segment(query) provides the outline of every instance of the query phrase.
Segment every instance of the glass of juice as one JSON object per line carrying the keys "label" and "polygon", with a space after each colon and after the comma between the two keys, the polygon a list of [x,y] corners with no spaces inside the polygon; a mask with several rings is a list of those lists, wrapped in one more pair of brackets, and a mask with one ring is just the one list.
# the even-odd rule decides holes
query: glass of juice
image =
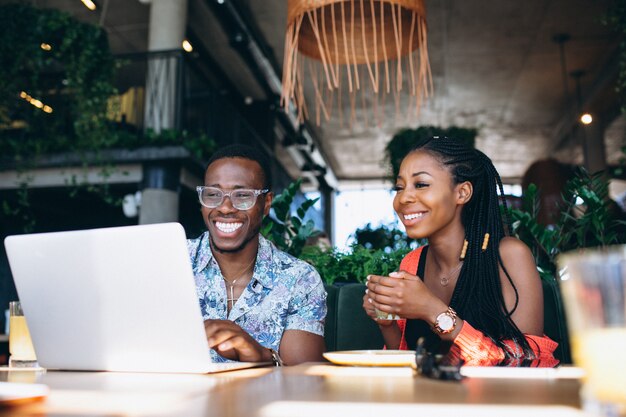
{"label": "glass of juice", "polygon": [[21,305],[20,301],[14,301],[9,303],[9,367],[27,368],[30,367],[38,367],[37,361],[29,330],[27,324]]}
{"label": "glass of juice", "polygon": [[622,352],[626,352],[626,245],[591,250],[579,250],[562,255],[558,258],[560,285],[564,303],[572,349],[574,363],[584,369],[586,375],[581,392],[582,405],[590,415],[601,416],[626,416],[626,374],[623,362]]}

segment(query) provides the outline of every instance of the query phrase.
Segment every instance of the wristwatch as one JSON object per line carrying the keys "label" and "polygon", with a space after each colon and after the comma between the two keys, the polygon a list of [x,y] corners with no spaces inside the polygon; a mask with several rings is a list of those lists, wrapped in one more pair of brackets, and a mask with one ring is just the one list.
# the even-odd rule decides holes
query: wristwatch
{"label": "wristwatch", "polygon": [[277,351],[271,348],[268,348],[270,352],[273,364],[278,367],[284,365],[282,360]]}
{"label": "wristwatch", "polygon": [[453,331],[456,325],[457,314],[450,306],[446,311],[438,315],[432,327],[440,334],[447,334]]}

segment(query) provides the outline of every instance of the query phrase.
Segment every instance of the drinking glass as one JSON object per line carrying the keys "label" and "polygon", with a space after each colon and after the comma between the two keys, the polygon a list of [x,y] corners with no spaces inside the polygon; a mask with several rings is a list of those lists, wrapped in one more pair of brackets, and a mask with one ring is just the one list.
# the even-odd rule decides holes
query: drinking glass
{"label": "drinking glass", "polygon": [[9,367],[27,368],[30,367],[38,367],[37,361],[29,330],[22,309],[20,301],[14,301],[9,303],[9,350],[10,354],[9,361]]}
{"label": "drinking glass", "polygon": [[586,374],[581,392],[583,406],[590,414],[598,416],[626,416],[626,375],[623,364],[623,353],[626,349],[626,245],[594,250],[579,250],[559,256],[558,262],[561,287],[570,335],[574,363],[583,368]]}
{"label": "drinking glass", "polygon": [[375,308],[375,311],[377,319],[382,320],[398,320],[401,318],[396,314],[390,313],[379,310]]}
{"label": "drinking glass", "polygon": [[[399,320],[400,318],[401,317],[396,314],[385,312],[375,308],[375,312],[377,319],[382,320]],[[396,271],[393,272],[397,272],[397,269]],[[392,277],[391,277],[389,278],[394,278]]]}

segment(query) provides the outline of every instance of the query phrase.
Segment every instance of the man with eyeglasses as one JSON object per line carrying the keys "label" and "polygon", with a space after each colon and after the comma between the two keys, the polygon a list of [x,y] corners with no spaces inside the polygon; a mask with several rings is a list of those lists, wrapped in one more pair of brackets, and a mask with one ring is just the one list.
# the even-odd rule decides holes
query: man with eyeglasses
{"label": "man with eyeglasses", "polygon": [[271,172],[266,158],[255,149],[244,145],[232,145],[218,150],[210,159],[205,173],[204,186],[197,187],[201,210],[207,229],[199,238],[188,241],[199,301],[204,318],[207,336],[214,361],[232,360],[292,365],[308,361],[321,361],[325,347],[323,337],[326,312],[326,293],[319,275],[312,266],[281,251],[259,234],[263,217],[269,214],[273,196],[271,190]]}

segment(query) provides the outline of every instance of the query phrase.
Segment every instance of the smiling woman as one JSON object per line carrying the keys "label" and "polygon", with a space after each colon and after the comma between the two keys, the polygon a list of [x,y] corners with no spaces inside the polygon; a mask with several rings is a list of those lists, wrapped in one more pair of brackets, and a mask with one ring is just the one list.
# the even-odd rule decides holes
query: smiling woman
{"label": "smiling woman", "polygon": [[[552,367],[559,362],[552,357],[557,344],[543,334],[543,304],[541,283],[530,250],[520,241],[507,235],[510,231],[510,220],[502,218],[501,203],[506,208],[501,180],[490,159],[481,152],[445,136],[418,140],[401,162],[396,180],[393,206],[409,237],[428,240],[428,245],[414,250],[405,257],[400,266],[400,271],[384,276],[370,275],[363,303],[364,310],[378,323],[388,348],[415,348],[418,339],[425,338],[427,350],[445,349],[447,362],[475,365],[519,365],[523,363]],[[397,321],[377,319],[377,310],[389,314],[395,314],[408,320]]]}

